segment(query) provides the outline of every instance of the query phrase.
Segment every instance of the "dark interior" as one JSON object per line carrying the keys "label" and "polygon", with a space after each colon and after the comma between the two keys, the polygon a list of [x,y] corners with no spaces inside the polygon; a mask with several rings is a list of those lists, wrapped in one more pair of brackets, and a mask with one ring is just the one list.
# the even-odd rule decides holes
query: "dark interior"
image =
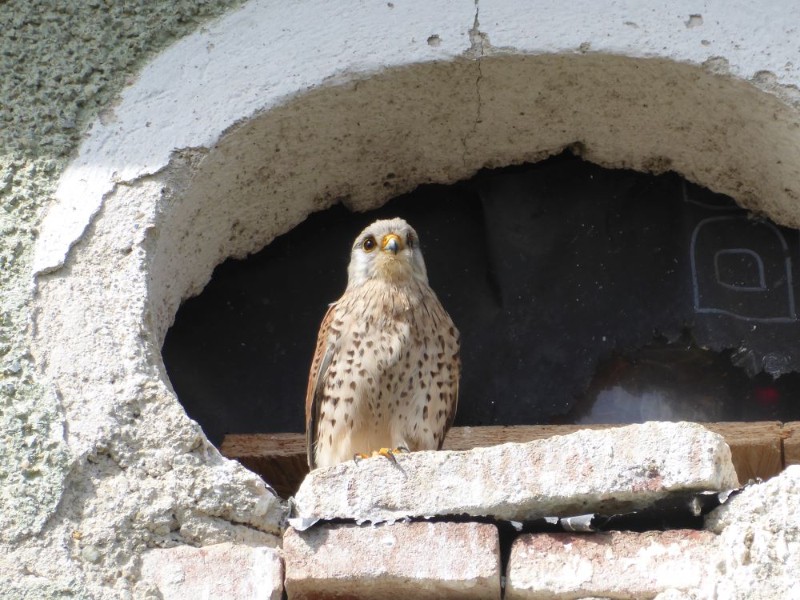
{"label": "dark interior", "polygon": [[731,199],[698,187],[673,174],[654,176],[627,170],[607,170],[567,154],[532,165],[485,171],[456,185],[425,185],[368,213],[351,213],[340,205],[316,214],[248,259],[221,263],[202,294],[183,303],[162,350],[169,376],[181,403],[216,445],[226,433],[303,432],[304,395],[317,329],[328,305],[344,290],[351,243],[359,231],[375,219],[401,215],[418,230],[432,286],[461,331],[463,368],[456,425],[634,422],[649,420],[737,421],[800,419],[800,326],[795,305],[800,244],[797,231],[781,227],[738,208]]}

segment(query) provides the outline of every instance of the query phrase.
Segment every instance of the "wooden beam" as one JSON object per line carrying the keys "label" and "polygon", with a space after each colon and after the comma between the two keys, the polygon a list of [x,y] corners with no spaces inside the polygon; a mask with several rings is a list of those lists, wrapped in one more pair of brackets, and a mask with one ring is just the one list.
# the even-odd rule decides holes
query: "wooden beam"
{"label": "wooden beam", "polygon": [[[278,433],[274,434],[230,434],[225,436],[220,449],[224,456],[237,460],[246,467],[262,476],[282,497],[294,495],[307,471],[304,434]],[[788,436],[786,441],[794,444],[791,448],[793,464],[800,464],[800,422],[784,426],[777,422],[761,422],[703,423],[707,428],[723,436],[731,448],[732,458],[741,484],[755,478],[768,479],[783,470],[784,437]],[[603,429],[623,426],[623,424],[609,425],[547,425],[456,427],[449,432],[444,445],[445,450],[464,450],[510,442],[524,442],[572,433],[584,429]],[[794,436],[789,435],[785,428],[793,425]]]}
{"label": "wooden beam", "polygon": [[219,450],[224,456],[238,461],[245,467],[261,476],[281,497],[286,498],[295,494],[307,472],[305,435],[293,433],[275,433],[273,434],[228,434],[224,438]]}
{"label": "wooden beam", "polygon": [[783,434],[781,422],[773,422],[753,422],[703,423],[707,428],[723,436],[731,450],[732,460],[741,484],[745,484],[752,479],[769,479],[783,470]]}
{"label": "wooden beam", "polygon": [[785,466],[800,464],[800,421],[786,423],[783,428],[784,439],[783,443],[784,457],[784,462]]}

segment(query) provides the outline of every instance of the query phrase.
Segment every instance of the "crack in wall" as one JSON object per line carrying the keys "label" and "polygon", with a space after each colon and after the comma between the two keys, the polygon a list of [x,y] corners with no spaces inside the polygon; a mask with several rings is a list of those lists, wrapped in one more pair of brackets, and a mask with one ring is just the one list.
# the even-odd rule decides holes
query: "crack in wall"
{"label": "crack in wall", "polygon": [[475,81],[476,107],[473,125],[469,132],[462,138],[463,150],[462,161],[465,166],[467,165],[467,157],[469,149],[468,143],[470,138],[476,134],[478,127],[482,120],[482,114],[481,82],[483,77],[482,66],[482,60],[486,54],[486,50],[489,45],[488,36],[480,31],[479,12],[480,14],[479,0],[475,0],[475,14],[473,24],[468,32],[470,43],[470,48],[466,51],[465,56],[474,59],[476,64],[477,75]]}

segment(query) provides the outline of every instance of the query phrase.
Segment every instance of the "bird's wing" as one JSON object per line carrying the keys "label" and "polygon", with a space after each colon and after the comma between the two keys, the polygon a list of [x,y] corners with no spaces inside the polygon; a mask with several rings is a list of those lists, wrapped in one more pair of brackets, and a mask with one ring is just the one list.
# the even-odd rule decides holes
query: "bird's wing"
{"label": "bird's wing", "polygon": [[334,351],[334,345],[328,341],[330,326],[336,305],[332,304],[326,313],[320,327],[315,351],[309,375],[305,404],[306,414],[306,427],[307,461],[310,469],[315,468],[314,453],[322,392],[324,387],[324,376],[330,364]]}
{"label": "bird's wing", "polygon": [[460,360],[459,360],[456,367],[455,381],[452,399],[452,404],[450,408],[444,428],[440,437],[439,445],[438,449],[441,450],[447,433],[453,424],[457,410],[459,390],[460,372]]}

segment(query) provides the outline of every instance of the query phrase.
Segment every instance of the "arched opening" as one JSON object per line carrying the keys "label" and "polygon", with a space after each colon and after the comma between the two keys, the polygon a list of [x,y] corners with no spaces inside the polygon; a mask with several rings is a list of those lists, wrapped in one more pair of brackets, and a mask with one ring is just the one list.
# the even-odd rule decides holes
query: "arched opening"
{"label": "arched opening", "polygon": [[800,354],[797,350],[800,328],[793,301],[800,242],[797,232],[754,217],[726,197],[689,183],[673,173],[655,176],[626,170],[607,170],[567,154],[533,165],[491,170],[451,186],[429,185],[392,200],[379,209],[355,214],[339,206],[319,212],[250,258],[224,262],[201,294],[180,309],[163,349],[167,370],[181,402],[217,445],[226,433],[302,432],[305,386],[318,325],[327,304],[344,290],[350,241],[371,220],[399,215],[414,223],[421,235],[431,282],[462,333],[463,372],[457,426],[569,423],[624,423],[650,420],[737,421],[797,420],[800,416]]}
{"label": "arched opening", "polygon": [[[132,461],[143,455],[180,454],[210,450],[208,441],[182,410],[162,363],[161,348],[181,302],[201,292],[218,263],[257,252],[316,213],[340,202],[353,211],[367,211],[421,185],[463,182],[481,169],[535,163],[571,147],[594,165],[656,173],[673,171],[716,192],[729,194],[742,206],[766,214],[782,225],[800,225],[795,203],[800,162],[794,155],[797,131],[791,106],[747,83],[674,61],[602,55],[508,55],[434,63],[416,63],[321,86],[283,101],[228,128],[212,145],[175,151],[165,167],[119,181],[113,152],[105,147],[80,159],[64,177],[70,199],[55,207],[41,237],[35,334],[39,362],[61,393],[72,446],[80,454],[100,451]],[[213,451],[184,467],[198,473],[212,467],[237,502],[221,501],[216,514],[227,517],[231,507],[261,502],[249,478]],[[163,479],[172,477],[181,485],[190,480],[176,471],[158,472],[142,461],[137,468],[153,490],[163,489]],[[736,288],[731,267],[753,255],[722,252],[714,263],[723,281]],[[70,230],[59,229],[59,218],[84,211],[89,195],[96,194],[97,210]],[[757,260],[754,277],[744,281],[744,288],[761,286]],[[127,124],[137,136],[148,132],[140,119]],[[264,517],[236,513],[236,522],[264,521]],[[127,140],[117,129],[103,140]],[[176,502],[174,493],[163,509],[167,515]],[[316,328],[319,316],[309,317],[307,327]],[[124,163],[128,155],[123,143],[118,160]],[[429,261],[444,256],[431,248]]]}
{"label": "arched opening", "polygon": [[[339,203],[356,212],[377,208],[392,197],[423,184],[463,181],[481,167],[495,168],[539,160],[570,148],[594,164],[658,173],[675,171],[716,191],[730,193],[741,206],[763,212],[785,224],[798,223],[792,208],[794,184],[788,180],[795,169],[774,154],[792,134],[773,119],[782,104],[747,85],[693,67],[665,61],[591,55],[583,56],[507,56],[482,59],[476,99],[474,62],[419,65],[390,71],[362,81],[314,91],[235,128],[207,154],[184,158],[197,169],[181,193],[171,196],[156,243],[150,283],[161,341],[181,299],[199,292],[220,260],[252,253],[302,222],[307,215]],[[522,398],[520,390],[508,384],[528,377],[531,363],[500,351],[492,354],[498,360],[473,374],[480,383],[474,415],[462,407],[459,412],[462,421],[493,424],[541,422],[543,413],[550,420],[591,419],[592,409],[572,405],[585,393],[599,362],[630,356],[630,349],[646,350],[664,340],[680,341],[688,328],[685,322],[706,313],[692,294],[692,303],[681,324],[647,325],[625,342],[616,341],[598,356],[579,335],[568,348],[562,340],[559,355],[546,352],[546,344],[531,344],[546,392],[517,401],[512,418],[496,397]],[[283,416],[262,428],[275,431],[283,418],[296,425],[302,401],[284,388],[274,398],[248,402],[243,419],[250,431],[260,415]],[[649,286],[637,292],[660,299],[668,290],[670,265],[660,264]],[[722,253],[713,262],[725,282],[743,253]],[[296,347],[292,370],[303,374],[313,342]],[[634,318],[653,298],[642,298],[622,320],[647,321]],[[740,398],[728,418],[739,420],[749,400]],[[618,315],[613,308],[596,312],[586,323],[603,323],[601,316]],[[781,367],[771,362],[769,367],[751,366],[751,372],[782,373]],[[687,418],[702,418],[691,410],[677,411],[674,402],[667,412]],[[304,325],[315,332],[319,319],[309,309]],[[666,418],[664,404],[639,418]],[[495,224],[497,232],[518,224],[513,216],[504,224],[502,216]],[[488,299],[503,289],[491,280],[485,290]],[[723,351],[740,346],[727,338],[713,349]],[[583,287],[578,300],[589,305],[593,296]],[[492,310],[477,312],[491,329]],[[230,414],[224,402],[215,404],[211,412]],[[769,351],[757,352],[753,360],[770,362]],[[217,440],[228,428],[221,423],[212,436]],[[556,333],[559,319],[542,321]],[[726,412],[718,408],[706,412],[706,419]],[[731,279],[727,291],[735,294],[738,283]],[[550,272],[542,280],[553,282],[559,277]],[[330,291],[325,301],[334,300],[340,291]],[[515,331],[536,331],[529,323]],[[563,356],[583,357],[579,365]],[[505,340],[499,334],[494,343],[502,347]],[[187,262],[175,261],[174,256],[187,256]],[[618,218],[625,222],[629,208]],[[686,206],[696,206],[680,196]]]}

